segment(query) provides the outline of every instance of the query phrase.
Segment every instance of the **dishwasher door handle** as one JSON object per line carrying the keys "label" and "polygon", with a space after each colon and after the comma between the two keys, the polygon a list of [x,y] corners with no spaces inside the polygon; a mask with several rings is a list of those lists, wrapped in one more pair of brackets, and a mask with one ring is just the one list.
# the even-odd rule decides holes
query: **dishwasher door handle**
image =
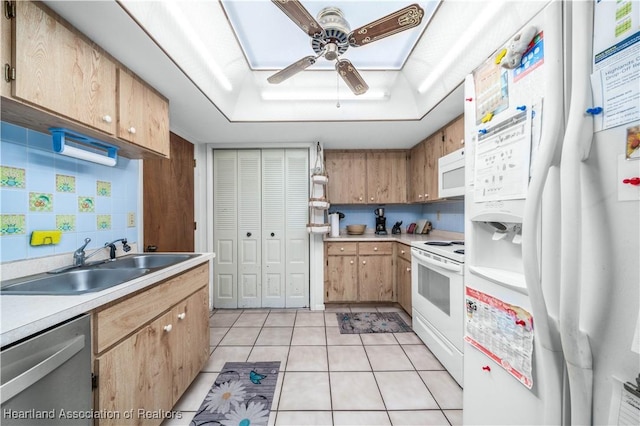
{"label": "dishwasher door handle", "polygon": [[0,403],[4,404],[7,401],[36,383],[50,373],[59,367],[83,349],[85,345],[85,335],[80,335],[69,341],[69,343],[49,357],[12,379],[0,386]]}

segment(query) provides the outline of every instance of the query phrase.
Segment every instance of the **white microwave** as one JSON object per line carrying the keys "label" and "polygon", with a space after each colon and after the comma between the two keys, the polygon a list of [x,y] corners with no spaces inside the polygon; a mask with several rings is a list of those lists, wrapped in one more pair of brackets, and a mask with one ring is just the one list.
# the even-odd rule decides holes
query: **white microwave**
{"label": "white microwave", "polygon": [[439,198],[443,198],[464,196],[465,192],[465,167],[464,148],[461,148],[438,159],[438,194]]}

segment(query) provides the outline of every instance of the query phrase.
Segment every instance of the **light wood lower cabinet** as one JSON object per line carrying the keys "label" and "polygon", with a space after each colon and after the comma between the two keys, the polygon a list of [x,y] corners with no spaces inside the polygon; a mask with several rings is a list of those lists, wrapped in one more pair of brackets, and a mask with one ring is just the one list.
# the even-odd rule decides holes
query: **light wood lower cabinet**
{"label": "light wood lower cabinet", "polygon": [[[156,413],[169,412],[207,361],[209,354],[208,299],[209,264],[205,263],[144,291],[119,301],[93,313],[94,374],[98,377],[93,409],[113,413],[121,413],[119,418],[98,420],[100,425],[120,425],[124,424],[157,425],[164,421]],[[125,413],[133,413],[129,418],[124,418]]]}
{"label": "light wood lower cabinet", "polygon": [[332,302],[394,301],[393,264],[393,242],[374,243],[364,242],[330,242],[325,244],[325,302]]}
{"label": "light wood lower cabinet", "polygon": [[398,242],[396,248],[397,256],[396,273],[397,295],[397,301],[401,306],[410,316],[412,315],[411,290],[411,257],[410,246]]}

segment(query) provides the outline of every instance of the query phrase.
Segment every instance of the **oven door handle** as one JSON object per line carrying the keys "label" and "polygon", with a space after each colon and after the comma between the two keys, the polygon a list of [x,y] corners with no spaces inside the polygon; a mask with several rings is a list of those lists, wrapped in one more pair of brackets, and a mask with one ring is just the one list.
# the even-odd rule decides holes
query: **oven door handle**
{"label": "oven door handle", "polygon": [[412,256],[416,258],[419,263],[423,263],[443,269],[459,273],[462,269],[461,265],[457,265],[446,263],[442,263],[421,255],[415,251],[412,251]]}

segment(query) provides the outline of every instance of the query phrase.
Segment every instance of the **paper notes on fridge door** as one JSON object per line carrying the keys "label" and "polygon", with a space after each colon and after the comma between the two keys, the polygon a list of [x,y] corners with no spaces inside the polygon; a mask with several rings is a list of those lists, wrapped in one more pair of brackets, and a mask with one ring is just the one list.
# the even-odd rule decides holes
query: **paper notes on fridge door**
{"label": "paper notes on fridge door", "polygon": [[612,375],[612,392],[608,424],[622,426],[637,426],[640,422],[640,398],[625,387],[623,381]]}

